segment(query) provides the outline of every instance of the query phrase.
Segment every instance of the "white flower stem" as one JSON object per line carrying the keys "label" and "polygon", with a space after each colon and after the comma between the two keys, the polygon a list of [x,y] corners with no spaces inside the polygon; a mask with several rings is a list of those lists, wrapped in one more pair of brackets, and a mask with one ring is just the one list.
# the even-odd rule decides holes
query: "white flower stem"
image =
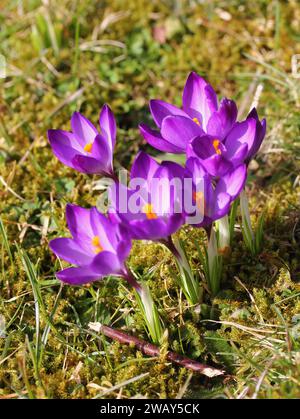
{"label": "white flower stem", "polygon": [[229,220],[228,215],[226,215],[220,219],[216,221],[216,224],[218,232],[218,250],[220,254],[225,255],[229,254],[230,250],[230,243],[231,239],[230,234]]}

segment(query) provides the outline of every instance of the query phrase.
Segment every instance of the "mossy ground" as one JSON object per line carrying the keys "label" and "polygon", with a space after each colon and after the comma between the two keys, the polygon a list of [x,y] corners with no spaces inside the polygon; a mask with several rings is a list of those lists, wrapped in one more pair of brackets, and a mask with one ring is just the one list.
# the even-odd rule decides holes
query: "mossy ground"
{"label": "mossy ground", "polygon": [[[219,94],[237,99],[243,116],[247,113],[259,85],[263,87],[258,106],[259,114],[268,118],[268,132],[265,144],[248,178],[248,190],[254,223],[264,210],[266,220],[262,252],[256,257],[249,256],[237,228],[231,258],[225,265],[222,291],[213,302],[206,296],[209,311],[201,317],[188,308],[170,274],[174,261],[161,245],[135,243],[130,260],[132,268],[146,276],[168,332],[169,348],[210,363],[226,367],[228,374],[225,379],[208,380],[194,374],[184,396],[200,397],[300,398],[300,285],[299,165],[300,149],[300,83],[291,74],[291,56],[300,52],[299,41],[300,10],[297,0],[283,1],[150,1],[142,0],[84,1],[52,0],[47,7],[39,0],[2,0],[0,19],[0,52],[7,61],[7,79],[0,79],[0,127],[1,215],[7,240],[2,230],[0,296],[0,312],[6,323],[6,338],[0,338],[0,397],[40,397],[71,398],[147,396],[157,398],[176,397],[190,377],[190,372],[166,362],[163,355],[158,359],[150,359],[135,350],[90,332],[87,325],[91,321],[101,321],[147,339],[132,293],[125,283],[113,278],[81,288],[62,287],[54,276],[60,265],[47,248],[49,240],[67,232],[64,213],[65,203],[72,202],[86,206],[96,203],[99,192],[95,187],[96,179],[75,173],[56,160],[47,144],[46,133],[49,128],[69,128],[70,113],[79,109],[96,124],[100,107],[107,101],[116,115],[119,126],[116,165],[128,167],[140,146],[154,155],[154,150],[144,144],[137,130],[139,121],[150,121],[147,105],[150,98],[160,98],[180,105],[180,94],[188,72],[194,70],[204,75],[217,89]],[[195,270],[202,271],[194,244],[195,239],[205,241],[202,231],[184,227],[180,233],[186,245]],[[124,386],[118,384],[136,378]]]}

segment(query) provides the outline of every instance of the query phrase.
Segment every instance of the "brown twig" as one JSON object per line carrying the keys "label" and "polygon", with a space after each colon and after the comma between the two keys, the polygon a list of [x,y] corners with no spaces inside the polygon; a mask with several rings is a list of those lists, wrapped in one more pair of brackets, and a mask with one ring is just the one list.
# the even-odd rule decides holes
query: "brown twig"
{"label": "brown twig", "polygon": [[[154,357],[160,355],[160,349],[156,346],[145,341],[141,340],[136,337],[127,334],[119,330],[114,329],[110,327],[102,325],[101,323],[89,323],[89,328],[95,331],[103,333],[106,336],[112,339],[128,345],[131,344],[135,345],[137,348],[145,354]],[[181,355],[174,352],[167,352],[167,358],[168,360],[178,364],[195,372],[197,372],[211,378],[224,374],[224,371],[198,362],[187,357]]]}

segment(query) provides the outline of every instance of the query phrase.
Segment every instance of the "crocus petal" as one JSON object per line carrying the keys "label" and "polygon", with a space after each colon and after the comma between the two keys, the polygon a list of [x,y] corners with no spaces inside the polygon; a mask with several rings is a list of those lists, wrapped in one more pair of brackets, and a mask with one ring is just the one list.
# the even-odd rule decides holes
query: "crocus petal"
{"label": "crocus petal", "polygon": [[266,119],[264,119],[260,122],[262,123],[257,122],[257,132],[255,140],[251,149],[249,150],[248,155],[248,159],[250,159],[257,154],[258,151],[261,145],[266,133]]}
{"label": "crocus petal", "polygon": [[69,229],[74,239],[85,241],[89,241],[93,236],[93,230],[91,226],[90,213],[90,209],[83,208],[79,206],[71,204],[67,204],[66,211],[66,218]]}
{"label": "crocus petal", "polygon": [[101,279],[101,276],[97,273],[92,270],[89,266],[83,266],[81,267],[73,267],[67,268],[56,273],[57,278],[63,282],[72,285],[81,285]]}
{"label": "crocus petal", "polygon": [[184,221],[182,214],[174,214],[164,219],[162,218],[134,221],[130,223],[130,228],[133,239],[144,240],[157,240],[161,239],[166,238],[177,231],[180,228]]}
{"label": "crocus petal", "polygon": [[181,148],[185,152],[188,143],[195,137],[203,134],[203,130],[195,122],[188,118],[181,116],[168,116],[163,120],[161,128],[161,136],[165,139],[170,143],[174,144],[176,147]]}
{"label": "crocus petal", "polygon": [[[118,257],[120,261],[124,261],[129,255],[132,247],[131,240],[127,239],[122,239],[124,240],[120,241],[117,247],[117,250],[116,250]],[[127,230],[126,233],[127,238],[129,238],[130,234]],[[125,228],[123,227],[122,227],[123,229]]]}
{"label": "crocus petal", "polygon": [[254,119],[257,121],[259,121],[258,112],[257,114],[257,109],[254,107],[253,107],[247,116],[247,119],[253,118]]}
{"label": "crocus petal", "polygon": [[[188,223],[201,227],[209,224],[212,222],[210,217],[214,204],[214,199],[215,195],[211,178],[207,172],[203,167],[200,160],[197,158],[189,158],[186,165],[186,178],[191,179],[193,183],[192,188],[192,195],[191,192],[190,187],[185,190],[185,208],[186,214],[189,218],[185,219]],[[200,201],[196,200],[193,193],[200,193]],[[186,208],[188,204],[190,208]]]}
{"label": "crocus petal", "polygon": [[90,254],[85,251],[74,239],[68,238],[57,238],[50,241],[49,245],[52,251],[58,256],[64,260],[75,265],[85,265],[89,264],[92,260],[94,256],[92,253],[92,248]]}
{"label": "crocus petal", "polygon": [[236,150],[235,149],[233,154],[227,153],[227,158],[231,163],[233,168],[237,167],[238,166],[245,161],[246,158],[248,154],[248,146],[246,143],[242,143]]}
{"label": "crocus petal", "polygon": [[91,268],[101,276],[105,276],[113,274],[117,275],[121,273],[123,266],[120,262],[118,256],[114,253],[108,251],[105,251],[98,253],[91,264]]}
{"label": "crocus petal", "polygon": [[266,132],[266,120],[264,119],[260,122],[257,112],[256,108],[253,108],[247,117],[247,120],[252,118],[256,120],[256,133],[254,142],[251,148],[249,149],[247,157],[248,162],[250,161],[252,157],[254,157],[257,153],[265,136]]}
{"label": "crocus petal", "polygon": [[217,177],[225,175],[228,171],[232,169],[232,163],[224,158],[222,155],[216,155],[216,154],[206,159],[200,159],[201,162],[203,166],[206,170],[211,176]]}
{"label": "crocus petal", "polygon": [[101,129],[102,132],[104,136],[109,143],[112,151],[114,147],[116,140],[116,134],[117,128],[115,118],[113,113],[110,108],[107,104],[105,104],[102,109],[100,114],[99,121]]}
{"label": "crocus petal", "polygon": [[97,130],[91,122],[81,114],[78,112],[74,112],[71,119],[71,124],[72,130],[76,137],[78,141],[82,146],[83,147],[87,144],[93,142],[94,138],[98,134]]}
{"label": "crocus petal", "polygon": [[137,155],[133,163],[130,174],[131,179],[136,178],[141,178],[147,180],[145,181],[149,181],[153,176],[159,167],[159,165],[156,161],[155,159],[154,159],[146,153],[142,151],[137,154]]}
{"label": "crocus petal", "polygon": [[[176,213],[172,215],[171,215],[166,223],[165,227],[165,231],[163,236],[161,237],[164,238],[169,237],[177,231],[178,231],[181,226],[182,226],[184,222],[184,218],[183,213]],[[160,235],[161,236],[162,235],[162,231]]]}
{"label": "crocus petal", "polygon": [[153,213],[156,214],[156,217],[161,217],[165,216],[168,217],[174,212],[173,207],[175,198],[174,197],[174,186],[172,189],[170,185],[170,180],[166,177],[160,177],[153,180],[158,182],[156,182],[151,185],[151,190],[150,194],[151,198],[149,200],[151,203],[153,209]]}
{"label": "crocus petal", "polygon": [[72,160],[72,164],[80,171],[83,173],[90,174],[98,174],[105,175],[105,174],[109,175],[109,174],[106,167],[104,167],[103,163],[96,159],[95,158],[76,154]]}
{"label": "crocus petal", "polygon": [[267,124],[266,125],[266,120],[265,118],[261,121],[262,129],[262,136],[264,137],[266,132]]}
{"label": "crocus petal", "polygon": [[[118,224],[122,221],[121,220],[119,216],[116,212],[115,208],[111,207],[110,207],[107,212],[107,214],[108,218],[112,224]],[[129,231],[128,234],[129,236]]]}
{"label": "crocus petal", "polygon": [[98,237],[102,248],[113,253],[115,248],[116,249],[118,242],[116,235],[116,232],[118,227],[111,224],[107,217],[103,214],[98,211],[96,207],[92,207],[90,211],[90,220],[91,226],[93,233],[93,237],[96,236]]}
{"label": "crocus petal", "polygon": [[182,189],[184,174],[184,168],[175,162],[165,161],[160,165],[153,178],[150,187],[151,202],[153,205],[154,211],[158,216],[166,215],[170,216],[176,212],[182,211],[183,187]]}
{"label": "crocus petal", "polygon": [[245,184],[247,176],[247,172],[246,165],[242,164],[232,171],[227,173],[225,176],[221,177],[217,185],[216,189],[216,193],[225,192],[231,196],[231,200],[234,200],[238,196],[240,192],[243,188]]}
{"label": "crocus petal", "polygon": [[177,154],[181,154],[185,152],[185,149],[184,149],[173,144],[167,141],[163,138],[162,137],[159,132],[153,130],[146,125],[144,124],[140,124],[139,128],[141,134],[148,143],[155,148],[161,151],[166,152]]}
{"label": "crocus petal", "polygon": [[234,101],[225,98],[221,100],[220,105],[218,111],[214,112],[209,119],[207,126],[207,133],[220,139],[223,140],[232,127],[236,121],[237,115],[237,107]]}
{"label": "crocus petal", "polygon": [[199,178],[200,180],[203,176],[207,175],[207,172],[201,163],[201,162],[198,158],[192,157],[191,157],[186,161],[186,165],[187,176],[191,176],[196,179]]}
{"label": "crocus petal", "polygon": [[[110,215],[110,219],[112,217],[115,224],[118,220],[122,220],[126,224],[134,220],[139,219],[144,219],[146,218],[145,214],[140,211],[142,203],[137,203],[135,208],[129,206],[136,204],[136,200],[140,200],[140,191],[132,190],[128,188],[124,185],[120,183],[114,183],[108,190],[110,205],[109,211]],[[132,198],[135,198],[133,203]]]}
{"label": "crocus petal", "polygon": [[231,197],[228,193],[221,192],[216,195],[215,204],[213,210],[211,214],[211,219],[214,221],[221,218],[227,214],[229,214],[228,213],[230,209]]}
{"label": "crocus petal", "polygon": [[171,180],[175,178],[182,179],[184,176],[184,168],[179,164],[175,162],[169,161],[163,161],[161,164],[161,166],[156,173],[157,176],[160,176],[161,171],[164,167],[165,168],[167,169],[166,176]]}
{"label": "crocus petal", "polygon": [[249,151],[253,145],[255,139],[256,131],[256,122],[254,118],[250,118],[242,122],[236,122],[233,127],[228,134],[224,142],[228,153],[228,157],[231,158],[236,152],[240,148],[241,144],[247,144]]}
{"label": "crocus petal", "polygon": [[79,170],[75,163],[74,165],[73,161],[74,156],[81,152],[79,149],[79,146],[72,133],[69,133],[65,131],[59,130],[48,130],[48,137],[52,150],[54,154],[61,162],[67,166]]}
{"label": "crocus petal", "polygon": [[58,142],[63,145],[66,146],[73,148],[81,152],[82,148],[74,134],[70,132],[58,129],[58,130],[51,129],[47,131],[48,137],[48,138],[50,142]]}
{"label": "crocus petal", "polygon": [[154,120],[157,126],[160,128],[163,120],[166,117],[172,115],[179,115],[187,117],[189,116],[181,109],[173,105],[168,103],[161,100],[151,100],[150,103],[150,110]]}
{"label": "crocus petal", "polygon": [[91,156],[100,162],[103,168],[106,172],[111,173],[113,172],[112,163],[112,152],[110,144],[107,142],[111,140],[108,140],[101,135],[97,135],[92,145],[91,154]]}
{"label": "crocus petal", "polygon": [[196,117],[202,124],[204,130],[206,129],[207,123],[210,117],[213,112],[217,111],[217,96],[214,90],[211,85],[207,83],[204,79],[194,72],[191,72],[188,77],[184,88],[183,95],[183,110],[187,113],[193,118]]}

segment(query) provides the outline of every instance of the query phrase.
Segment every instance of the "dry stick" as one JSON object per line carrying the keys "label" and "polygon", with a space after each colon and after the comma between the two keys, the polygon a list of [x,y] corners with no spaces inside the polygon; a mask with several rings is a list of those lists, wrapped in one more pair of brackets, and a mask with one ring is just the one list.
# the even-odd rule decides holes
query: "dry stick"
{"label": "dry stick", "polygon": [[[102,323],[89,323],[89,328],[97,332],[102,332],[106,336],[112,339],[128,345],[133,344],[141,351],[145,354],[154,357],[160,355],[160,349],[156,346],[145,341],[139,339],[133,336],[127,334],[123,332],[101,324]],[[198,362],[189,358],[183,356],[174,352],[167,352],[167,358],[168,360],[178,364],[195,372],[197,372],[211,378],[224,374],[224,371],[209,366]]]}

